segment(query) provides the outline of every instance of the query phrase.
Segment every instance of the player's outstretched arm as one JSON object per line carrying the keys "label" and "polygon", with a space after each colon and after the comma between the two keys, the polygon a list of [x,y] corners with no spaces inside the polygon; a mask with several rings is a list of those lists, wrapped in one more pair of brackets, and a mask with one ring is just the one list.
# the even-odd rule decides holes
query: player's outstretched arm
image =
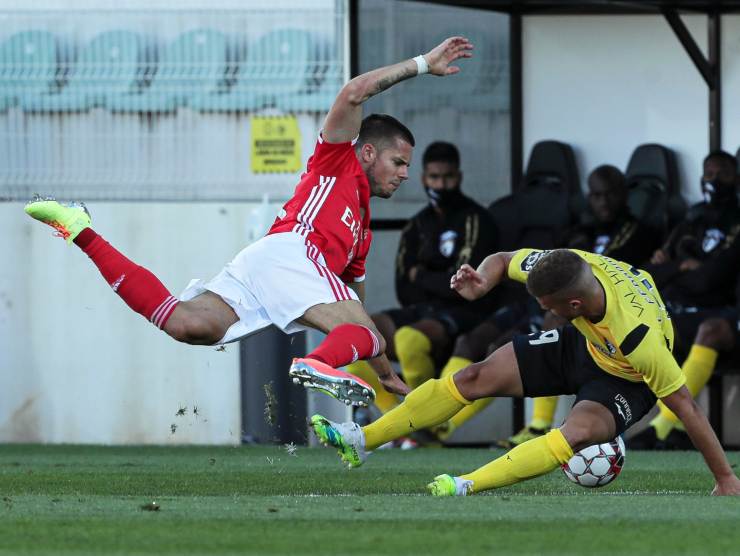
{"label": "player's outstretched arm", "polygon": [[458,271],[451,277],[450,287],[455,290],[464,298],[471,301],[479,298],[486,294],[506,278],[509,264],[517,252],[499,252],[485,258],[476,270],[467,264],[462,265]]}
{"label": "player's outstretched arm", "polygon": [[410,389],[396,373],[386,355],[382,354],[375,358],[366,360],[377,375],[380,382],[386,391],[399,395],[404,396],[410,393]]}
{"label": "player's outstretched arm", "polygon": [[732,470],[720,443],[706,417],[694,400],[686,386],[682,386],[679,390],[663,398],[663,403],[677,415],[684,425],[687,433],[696,447],[702,454],[716,481],[712,494],[717,495],[740,495],[740,481]]}
{"label": "player's outstretched arm", "polygon": [[373,96],[402,81],[423,73],[428,73],[438,76],[452,75],[459,72],[460,68],[451,64],[458,59],[471,57],[473,45],[464,37],[450,37],[422,56],[370,71],[354,78],[341,89],[324,123],[322,135],[324,140],[330,143],[339,143],[351,141],[358,135],[362,119],[362,104]]}

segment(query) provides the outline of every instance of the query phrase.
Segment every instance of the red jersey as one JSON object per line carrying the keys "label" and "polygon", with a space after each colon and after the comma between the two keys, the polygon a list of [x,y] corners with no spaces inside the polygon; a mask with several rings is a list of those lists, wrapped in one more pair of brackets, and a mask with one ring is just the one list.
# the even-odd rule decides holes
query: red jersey
{"label": "red jersey", "polygon": [[316,146],[292,198],[286,202],[267,235],[285,232],[293,232],[303,236],[321,251],[328,267],[345,282],[359,282],[365,279],[365,263],[371,242],[369,201],[370,197],[369,183],[356,157],[354,150],[354,141],[334,144],[325,142],[320,134]]}

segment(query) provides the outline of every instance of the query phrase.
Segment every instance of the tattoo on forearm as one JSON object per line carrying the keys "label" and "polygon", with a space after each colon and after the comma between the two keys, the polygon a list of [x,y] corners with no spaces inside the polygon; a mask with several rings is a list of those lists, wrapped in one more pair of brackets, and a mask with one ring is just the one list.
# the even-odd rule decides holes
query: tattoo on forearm
{"label": "tattoo on forearm", "polygon": [[398,71],[377,80],[374,86],[371,90],[371,96],[375,95],[387,89],[393,85],[416,75],[416,70],[408,67],[401,67]]}

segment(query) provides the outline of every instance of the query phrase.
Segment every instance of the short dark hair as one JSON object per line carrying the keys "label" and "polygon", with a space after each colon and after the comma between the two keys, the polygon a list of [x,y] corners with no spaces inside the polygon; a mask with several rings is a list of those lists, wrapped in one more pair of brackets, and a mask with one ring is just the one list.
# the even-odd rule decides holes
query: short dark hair
{"label": "short dark hair", "polygon": [[569,249],[555,249],[542,256],[536,261],[527,278],[526,286],[529,293],[535,297],[539,298],[559,292],[569,292],[579,285],[582,276],[585,262],[579,255]]}
{"label": "short dark hair", "polygon": [[415,146],[415,140],[413,135],[407,127],[395,118],[386,114],[371,114],[364,118],[361,124],[358,140],[358,145],[371,144],[380,150],[386,147],[391,140],[396,138],[400,138],[410,144],[412,147]]}
{"label": "short dark hair", "polygon": [[429,162],[445,162],[451,164],[457,168],[460,168],[460,156],[457,147],[452,143],[441,141],[435,141],[428,146],[425,150],[422,159],[422,163],[425,167]]}
{"label": "short dark hair", "polygon": [[605,164],[597,167],[589,174],[588,181],[590,181],[593,177],[599,179],[614,187],[617,187],[621,189],[626,189],[626,184],[625,175],[616,166]]}
{"label": "short dark hair", "polygon": [[704,164],[711,159],[718,159],[726,162],[732,166],[732,167],[736,174],[738,171],[738,161],[736,157],[726,151],[717,149],[712,151],[704,158],[703,162]]}

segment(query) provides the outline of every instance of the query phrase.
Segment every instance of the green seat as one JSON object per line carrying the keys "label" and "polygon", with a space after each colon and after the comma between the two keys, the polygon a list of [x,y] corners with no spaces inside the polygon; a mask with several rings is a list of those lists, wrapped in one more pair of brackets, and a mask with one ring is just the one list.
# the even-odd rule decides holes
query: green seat
{"label": "green seat", "polygon": [[234,82],[228,87],[191,98],[189,103],[191,107],[202,110],[223,111],[248,111],[276,105],[279,98],[297,93],[307,88],[312,80],[320,76],[318,44],[311,33],[298,29],[282,28],[269,32],[247,47],[246,56],[240,64]]}
{"label": "green seat", "polygon": [[57,41],[55,36],[47,31],[37,30],[30,30],[17,33],[8,38],[0,47],[0,104],[3,110],[13,105],[21,98],[49,91],[56,83],[59,68],[58,59]]}
{"label": "green seat", "polygon": [[177,107],[185,105],[190,97],[209,92],[216,89],[225,79],[227,68],[227,39],[223,33],[208,29],[197,29],[182,34],[163,50],[150,86],[138,91],[106,95],[105,106],[114,111],[137,112],[163,112],[174,111]]}
{"label": "green seat", "polygon": [[285,112],[328,112],[334,102],[339,91],[342,87],[344,82],[342,70],[337,63],[337,66],[324,74],[319,85],[315,86],[311,86],[299,93],[287,94],[279,96],[277,98],[276,104],[279,109]]}
{"label": "green seat", "polygon": [[127,94],[138,90],[148,67],[144,58],[145,50],[141,36],[133,32],[121,30],[103,32],[94,38],[82,50],[72,68],[66,86],[59,91],[25,96],[22,101],[23,108],[28,111],[80,111],[105,104],[106,96]]}

